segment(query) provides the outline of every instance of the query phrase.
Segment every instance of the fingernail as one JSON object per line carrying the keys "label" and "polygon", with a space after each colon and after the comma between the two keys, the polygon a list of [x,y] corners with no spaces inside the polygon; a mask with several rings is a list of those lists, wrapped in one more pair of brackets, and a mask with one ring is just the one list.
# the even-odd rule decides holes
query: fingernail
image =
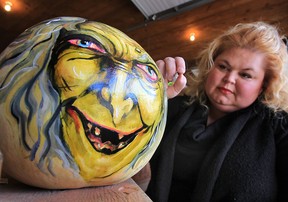
{"label": "fingernail", "polygon": [[170,81],[168,82],[168,86],[173,86],[175,82],[178,77],[178,73],[174,74],[172,81]]}

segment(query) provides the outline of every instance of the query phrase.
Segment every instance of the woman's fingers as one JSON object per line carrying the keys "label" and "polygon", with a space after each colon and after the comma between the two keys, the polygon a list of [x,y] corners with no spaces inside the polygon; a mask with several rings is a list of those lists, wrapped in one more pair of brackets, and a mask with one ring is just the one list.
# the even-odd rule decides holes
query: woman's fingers
{"label": "woman's fingers", "polygon": [[175,57],[176,66],[176,70],[178,74],[184,74],[186,70],[186,65],[184,59],[181,57]]}
{"label": "woman's fingers", "polygon": [[182,74],[184,74],[186,70],[185,63],[184,59],[181,57],[177,57],[173,58],[171,57],[167,57],[163,60],[158,60],[156,63],[160,71],[163,76],[165,84],[165,86],[167,89],[167,97],[170,98],[177,96],[186,85],[186,77]]}
{"label": "woman's fingers", "polygon": [[185,88],[187,81],[186,77],[182,74],[179,74],[176,80],[172,86],[168,86],[167,91],[167,95],[168,99],[172,98],[176,96]]}

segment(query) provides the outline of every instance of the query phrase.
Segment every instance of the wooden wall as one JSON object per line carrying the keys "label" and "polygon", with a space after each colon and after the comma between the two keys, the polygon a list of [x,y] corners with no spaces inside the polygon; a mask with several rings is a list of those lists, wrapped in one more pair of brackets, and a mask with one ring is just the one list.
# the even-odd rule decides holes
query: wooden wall
{"label": "wooden wall", "polygon": [[[279,26],[284,34],[288,35],[288,0],[216,0],[189,11],[184,12],[170,18],[148,22],[130,0],[84,0],[78,1],[58,0],[53,2],[45,0],[18,0],[19,4],[13,13],[5,13],[2,9],[0,12],[0,30],[1,34],[0,43],[0,52],[21,33],[27,28],[43,20],[59,16],[77,16],[86,18],[90,20],[103,22],[121,30],[141,44],[152,57],[156,60],[164,58],[168,56],[180,56],[184,57],[189,66],[193,66],[195,58],[199,52],[210,41],[229,27],[241,22],[261,21],[265,21],[273,24]],[[189,41],[190,32],[196,33],[196,40],[193,42]],[[2,4],[6,0],[0,0]],[[10,0],[15,2],[17,0]]]}
{"label": "wooden wall", "polygon": [[[288,35],[288,0],[277,0],[273,1],[269,0],[216,0],[216,1],[193,10],[184,13],[173,18],[152,23],[143,28],[128,32],[128,34],[142,45],[156,60],[169,56],[183,56],[189,64],[191,66],[193,66],[194,60],[197,55],[207,44],[209,42],[229,27],[241,22],[264,21],[271,23],[280,27],[283,34]],[[196,36],[196,40],[193,42],[189,41],[189,32],[195,32]]]}

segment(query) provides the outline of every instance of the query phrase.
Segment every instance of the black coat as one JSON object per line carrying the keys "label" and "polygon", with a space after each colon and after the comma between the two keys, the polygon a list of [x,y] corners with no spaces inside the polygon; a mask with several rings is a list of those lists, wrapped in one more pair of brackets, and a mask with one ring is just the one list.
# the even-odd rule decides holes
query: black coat
{"label": "black coat", "polygon": [[[208,152],[201,167],[198,180],[195,189],[190,191],[193,192],[192,201],[196,202],[221,201],[225,202],[234,201],[253,202],[257,201],[261,202],[272,201],[284,201],[288,202],[288,118],[287,113],[282,113],[277,116],[257,101],[248,108],[228,114],[224,118],[231,120],[229,125],[223,128],[223,132],[216,141]],[[154,202],[164,202],[168,200],[173,168],[174,152],[177,139],[181,129],[195,109],[199,105],[195,103],[188,107],[183,102],[184,98],[178,97],[169,101],[167,125],[164,136],[160,144],[150,162],[151,168],[151,181],[146,192]]]}

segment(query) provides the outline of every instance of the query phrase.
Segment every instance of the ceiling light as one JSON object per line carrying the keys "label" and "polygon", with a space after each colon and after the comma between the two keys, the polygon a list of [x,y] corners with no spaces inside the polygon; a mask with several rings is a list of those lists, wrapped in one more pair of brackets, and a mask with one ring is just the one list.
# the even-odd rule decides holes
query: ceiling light
{"label": "ceiling light", "polygon": [[194,41],[196,38],[195,37],[195,33],[191,33],[190,35],[190,39],[189,37],[190,41]]}
{"label": "ceiling light", "polygon": [[8,12],[10,12],[12,8],[12,3],[8,1],[6,3],[5,1],[4,9]]}
{"label": "ceiling light", "polygon": [[191,10],[199,6],[209,3],[214,0],[162,0],[131,0],[136,7],[140,10],[147,20],[152,20],[154,21],[160,19],[171,17],[182,12],[186,11]]}

